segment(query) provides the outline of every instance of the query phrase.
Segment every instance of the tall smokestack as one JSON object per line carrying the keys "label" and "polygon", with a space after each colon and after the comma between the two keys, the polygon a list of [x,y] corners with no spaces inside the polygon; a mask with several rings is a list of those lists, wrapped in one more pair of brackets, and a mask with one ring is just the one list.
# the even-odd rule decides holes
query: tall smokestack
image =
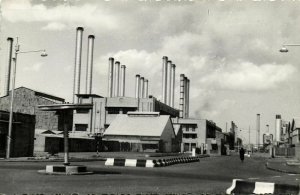
{"label": "tall smokestack", "polygon": [[114,73],[114,58],[110,57],[109,60],[109,69],[108,73],[109,71],[108,80],[108,97],[112,97],[113,95],[113,89],[114,79],[113,81]]}
{"label": "tall smokestack", "polygon": [[146,98],[148,98],[148,79],[145,79],[144,84],[144,93],[143,97]]}
{"label": "tall smokestack", "polygon": [[119,92],[120,80],[120,62],[118,61],[115,62],[115,68],[114,66],[115,70],[114,83],[114,96],[117,97],[119,96]]}
{"label": "tall smokestack", "polygon": [[8,48],[8,54],[7,59],[8,61],[6,69],[5,81],[4,90],[4,96],[5,96],[9,95],[10,83],[11,70],[12,54],[13,42],[13,38],[9,37],[7,38]]}
{"label": "tall smokestack", "polygon": [[144,77],[141,77],[140,80],[140,92],[139,97],[142,98],[143,98],[144,94],[144,79],[145,81]]}
{"label": "tall smokestack", "polygon": [[138,73],[136,76],[136,81],[135,94],[135,98],[139,98],[140,92],[140,76]]}
{"label": "tall smokestack", "polygon": [[276,115],[275,131],[275,141],[279,142],[280,140],[281,142],[280,136],[281,138],[281,130],[282,124],[281,115]]}
{"label": "tall smokestack", "polygon": [[257,120],[256,125],[257,123],[257,146],[261,145],[260,144],[260,114],[257,114]]}
{"label": "tall smokestack", "polygon": [[167,65],[168,57],[164,56],[163,58],[162,73],[162,102],[166,104],[167,100],[167,67],[168,69]]}
{"label": "tall smokestack", "polygon": [[76,42],[75,59],[74,75],[73,92],[73,103],[79,103],[78,101],[78,97],[74,94],[80,94],[80,85],[81,67],[81,63],[82,45],[82,37],[84,29],[81,27],[77,27],[76,36]]}
{"label": "tall smokestack", "polygon": [[170,61],[167,61],[167,105],[169,105],[170,107],[171,101],[171,77],[172,71],[171,69],[172,65],[172,61],[168,60]]}
{"label": "tall smokestack", "polygon": [[184,118],[187,118],[187,77],[184,77],[184,116],[183,114]]}
{"label": "tall smokestack", "polygon": [[91,94],[92,92],[92,84],[93,62],[94,43],[95,36],[93,35],[89,35],[88,38],[88,46],[87,61],[86,78],[86,94]]}
{"label": "tall smokestack", "polygon": [[170,106],[173,107],[174,107],[174,100],[175,86],[175,68],[176,68],[175,64],[172,64],[171,80],[171,97]]}
{"label": "tall smokestack", "polygon": [[187,111],[187,119],[189,116],[189,110],[190,96],[190,81],[191,80],[187,79],[187,104],[186,105],[187,109],[186,113]]}
{"label": "tall smokestack", "polygon": [[120,92],[120,96],[124,97],[125,95],[125,79],[126,71],[126,67],[125,65],[121,65],[121,81]]}
{"label": "tall smokestack", "polygon": [[180,74],[180,93],[179,108],[179,117],[182,118],[184,117],[184,79],[185,75],[184,74]]}

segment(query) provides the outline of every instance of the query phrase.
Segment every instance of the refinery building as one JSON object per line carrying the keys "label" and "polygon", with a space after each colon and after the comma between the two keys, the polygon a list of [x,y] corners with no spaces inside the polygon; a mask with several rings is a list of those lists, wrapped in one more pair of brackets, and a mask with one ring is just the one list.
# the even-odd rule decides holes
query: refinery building
{"label": "refinery building", "polygon": [[[223,143],[224,137],[220,128],[212,121],[204,119],[194,119],[189,116],[189,105],[190,81],[184,74],[180,74],[180,83],[179,108],[177,109],[174,104],[175,96],[174,92],[176,75],[175,72],[176,67],[168,57],[164,56],[162,59],[162,80],[161,101],[153,96],[148,94],[148,80],[137,73],[135,76],[135,97],[130,97],[126,96],[126,66],[117,61],[112,57],[108,59],[108,68],[109,66],[108,78],[107,97],[92,93],[94,37],[93,35],[88,35],[88,48],[85,93],[80,92],[81,78],[81,62],[83,27],[78,27],[76,33],[76,44],[73,91],[73,102],[70,104],[56,101],[64,99],[49,95],[48,98],[57,98],[52,102],[42,103],[32,106],[39,110],[36,114],[36,120],[45,122],[49,116],[41,113],[51,113],[51,118],[54,112],[57,118],[54,122],[56,128],[36,128],[35,133],[34,147],[35,152],[49,152],[49,150],[63,151],[63,130],[69,131],[70,149],[71,152],[82,151],[95,151],[95,138],[100,138],[103,151],[137,151],[141,152],[145,151],[162,152],[190,152],[194,148],[199,148],[202,153],[207,152],[207,153],[214,152],[220,154]],[[15,103],[15,107],[21,106]],[[7,99],[9,94],[4,97]]]}

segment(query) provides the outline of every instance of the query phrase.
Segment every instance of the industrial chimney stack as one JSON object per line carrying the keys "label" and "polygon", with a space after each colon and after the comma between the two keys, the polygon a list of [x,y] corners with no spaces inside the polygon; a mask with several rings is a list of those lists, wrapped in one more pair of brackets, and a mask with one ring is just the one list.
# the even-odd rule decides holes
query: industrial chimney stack
{"label": "industrial chimney stack", "polygon": [[168,57],[164,56],[163,58],[162,71],[162,102],[166,104],[167,102],[167,69],[168,71],[167,67],[168,69],[167,65]]}
{"label": "industrial chimney stack", "polygon": [[81,62],[82,44],[82,37],[84,29],[81,27],[77,27],[76,38],[76,42],[75,59],[74,75],[73,92],[73,103],[79,103],[78,101],[78,97],[74,94],[80,94],[80,85],[81,67]]}
{"label": "industrial chimney stack", "polygon": [[191,80],[187,79],[187,85],[186,89],[187,87],[186,94],[187,92],[186,106],[186,118],[189,118],[189,107],[190,99],[189,101],[190,95],[190,81]]}
{"label": "industrial chimney stack", "polygon": [[179,116],[180,118],[184,118],[184,80],[185,76],[184,74],[180,74],[180,94],[179,109]]}
{"label": "industrial chimney stack", "polygon": [[166,86],[167,90],[167,105],[169,105],[170,107],[171,103],[171,82],[172,68],[171,70],[172,65],[172,61],[168,60],[167,63],[167,88]]}
{"label": "industrial chimney stack", "polygon": [[148,98],[148,79],[145,79],[144,82],[144,92],[143,96],[144,98]]}
{"label": "industrial chimney stack", "polygon": [[170,106],[173,107],[174,107],[174,102],[175,86],[175,68],[176,68],[175,64],[172,64],[171,79],[171,95]]}
{"label": "industrial chimney stack", "polygon": [[278,141],[282,141],[280,140],[281,134],[281,130],[282,124],[281,115],[276,115],[275,131],[275,141],[280,142]]}
{"label": "industrial chimney stack", "polygon": [[5,81],[4,88],[4,96],[5,96],[9,95],[10,83],[11,70],[12,54],[13,42],[13,38],[9,37],[7,38],[8,48],[8,54],[7,59],[8,61],[6,69]]}
{"label": "industrial chimney stack", "polygon": [[120,96],[124,97],[125,95],[125,79],[126,71],[126,67],[125,65],[121,65],[121,81],[120,92]]}
{"label": "industrial chimney stack", "polygon": [[135,98],[140,98],[140,76],[138,73],[136,76],[136,81],[135,94]]}
{"label": "industrial chimney stack", "polygon": [[113,90],[114,92],[114,97],[118,97],[119,95],[120,78],[120,62],[118,61],[115,62],[115,68],[114,66],[115,70],[114,81],[114,86],[113,84],[114,88]]}
{"label": "industrial chimney stack", "polygon": [[184,80],[184,109],[183,114],[184,112],[183,117],[186,118],[187,118],[187,78],[185,75]]}
{"label": "industrial chimney stack", "polygon": [[88,38],[88,47],[87,60],[86,77],[86,94],[91,94],[92,92],[92,82],[93,64],[93,60],[94,46],[94,42],[95,36],[93,35],[89,35]]}
{"label": "industrial chimney stack", "polygon": [[144,77],[140,77],[140,88],[139,92],[140,92],[139,96],[140,98],[144,98],[144,81],[145,81]]}
{"label": "industrial chimney stack", "polygon": [[113,80],[114,76],[114,58],[110,57],[109,60],[109,64],[108,79],[108,97],[112,97],[113,96],[113,92],[114,78]]}
{"label": "industrial chimney stack", "polygon": [[260,142],[260,114],[257,114],[257,145],[259,148]]}

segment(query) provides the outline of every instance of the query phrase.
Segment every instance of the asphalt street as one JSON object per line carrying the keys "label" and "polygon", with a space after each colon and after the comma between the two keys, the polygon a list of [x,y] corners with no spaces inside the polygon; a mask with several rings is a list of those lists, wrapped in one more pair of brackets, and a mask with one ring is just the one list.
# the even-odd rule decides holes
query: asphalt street
{"label": "asphalt street", "polygon": [[162,194],[180,194],[195,193],[224,194],[227,188],[231,187],[232,179],[236,178],[249,180],[293,184],[299,184],[300,175],[282,173],[266,169],[265,164],[265,158],[246,158],[244,163],[241,163],[238,156],[224,156],[220,157],[210,157],[201,159],[200,162],[188,163],[156,168],[122,167],[105,166],[103,161],[83,162],[71,163],[76,164],[86,165],[90,171],[95,173],[91,175],[45,175],[37,173],[38,170],[44,169],[47,164],[60,164],[56,162],[9,162],[1,161],[0,164],[0,193],[9,194],[70,194],[74,193],[83,194],[141,194],[159,193]]}

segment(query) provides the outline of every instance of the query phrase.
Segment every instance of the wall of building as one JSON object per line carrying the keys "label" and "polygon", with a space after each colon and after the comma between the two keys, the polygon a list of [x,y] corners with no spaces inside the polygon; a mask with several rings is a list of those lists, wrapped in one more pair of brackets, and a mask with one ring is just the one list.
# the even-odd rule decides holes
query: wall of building
{"label": "wall of building", "polygon": [[162,140],[164,145],[163,148],[164,148],[163,152],[176,152],[172,150],[175,149],[175,145],[174,147],[175,141],[175,136],[174,129],[172,125],[171,121],[170,119],[166,125],[165,129],[164,129],[162,134],[161,136],[161,140]]}
{"label": "wall of building", "polygon": [[[36,115],[36,121],[35,128],[38,129],[54,130],[58,130],[58,116],[52,111],[47,111],[47,112],[39,110],[37,107],[39,105],[48,105],[56,103],[56,102],[40,96],[35,95],[35,91],[28,89],[24,87],[19,87],[21,88],[17,88],[14,92],[14,104],[13,111],[16,112],[25,114]],[[0,110],[9,111],[10,107],[10,95],[8,95],[0,98]]]}
{"label": "wall of building", "polygon": [[[105,135],[104,140],[104,144],[108,146],[107,147],[109,151],[125,151],[142,152],[146,151],[150,152],[154,152],[159,150],[160,139],[162,139],[160,137],[142,136],[136,136],[116,135]],[[151,145],[153,146],[151,148],[150,144]]]}
{"label": "wall of building", "polygon": [[[24,114],[18,113],[14,113],[13,118],[12,130],[11,139],[12,137],[11,144],[11,157],[24,157],[33,156],[34,139],[35,121],[35,116],[33,115]],[[4,111],[0,111],[0,140],[1,138],[0,154],[3,156],[1,157],[5,156],[6,145],[8,130],[9,113]]]}
{"label": "wall of building", "polygon": [[73,131],[76,124],[88,124],[87,133],[100,133],[102,134],[105,130],[111,123],[116,117],[119,114],[125,114],[129,111],[136,111],[145,112],[145,111],[149,112],[156,111],[162,114],[167,114],[175,116],[179,114],[179,111],[164,104],[158,101],[154,98],[138,98],[140,99],[129,97],[112,97],[112,98],[94,97],[92,94],[91,97],[86,96],[86,98],[80,97],[80,103],[93,103],[93,109],[88,113],[77,113],[75,110],[74,112]]}

